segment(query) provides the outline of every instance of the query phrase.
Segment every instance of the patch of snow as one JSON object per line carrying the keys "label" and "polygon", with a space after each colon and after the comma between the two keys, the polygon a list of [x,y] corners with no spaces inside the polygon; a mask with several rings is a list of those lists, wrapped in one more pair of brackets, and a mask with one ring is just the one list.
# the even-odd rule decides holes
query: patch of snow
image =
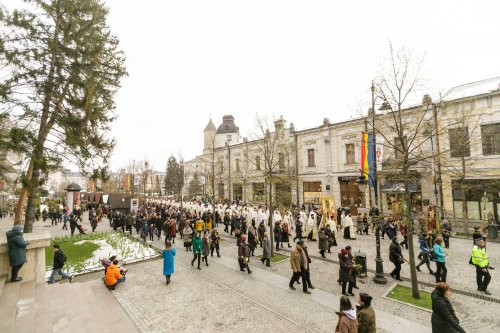
{"label": "patch of snow", "polygon": [[[64,265],[68,269],[63,269],[66,273],[75,275],[104,269],[100,261],[102,259],[115,255],[119,261],[125,264],[139,261],[160,256],[155,250],[138,242],[136,242],[126,237],[116,233],[112,233],[107,236],[120,244],[119,248],[115,248],[104,239],[92,240],[84,240],[74,243],[76,245],[80,245],[89,242],[93,243],[99,246],[99,248],[93,252],[93,256],[84,262],[84,266],[83,270],[79,272],[75,272],[75,267]],[[51,269],[46,272],[46,277],[49,278],[52,271]]]}

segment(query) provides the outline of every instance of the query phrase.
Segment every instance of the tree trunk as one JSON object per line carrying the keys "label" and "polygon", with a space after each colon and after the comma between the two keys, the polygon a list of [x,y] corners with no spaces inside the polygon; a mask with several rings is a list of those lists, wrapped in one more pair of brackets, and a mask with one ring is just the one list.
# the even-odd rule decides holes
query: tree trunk
{"label": "tree trunk", "polygon": [[33,171],[33,159],[31,159],[25,176],[23,181],[23,185],[19,196],[15,212],[14,223],[14,225],[19,224],[19,225],[23,223],[24,217],[24,205],[27,199],[28,195],[28,186],[29,182],[31,182]]}
{"label": "tree trunk", "polygon": [[414,222],[411,213],[412,209],[411,204],[411,198],[409,186],[409,177],[408,170],[405,170],[404,174],[405,180],[405,189],[406,213],[407,224],[406,226],[408,242],[409,250],[409,257],[410,271],[412,290],[412,296],[417,299],[421,298],[418,286],[418,281],[417,277],[415,260],[414,249],[413,234],[414,236]]}
{"label": "tree trunk", "polygon": [[34,215],[36,210],[36,200],[38,196],[39,182],[39,178],[40,170],[36,168],[33,172],[31,183],[31,187],[28,194],[26,212],[25,216],[24,233],[31,233],[33,230]]}

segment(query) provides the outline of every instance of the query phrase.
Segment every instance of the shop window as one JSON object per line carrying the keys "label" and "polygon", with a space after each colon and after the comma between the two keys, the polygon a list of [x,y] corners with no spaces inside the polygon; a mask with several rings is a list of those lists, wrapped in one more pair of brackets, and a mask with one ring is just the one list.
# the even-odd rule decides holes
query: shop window
{"label": "shop window", "polygon": [[308,162],[308,167],[315,167],[315,150],[313,149],[309,149],[307,150]]}
{"label": "shop window", "polygon": [[500,155],[500,123],[495,124],[481,125],[482,147],[483,155]]}
{"label": "shop window", "polygon": [[219,197],[222,198],[224,197],[224,185],[223,183],[219,183],[218,185],[218,189]]}
{"label": "shop window", "polygon": [[321,182],[304,182],[303,185],[303,199],[305,204],[313,203],[314,204],[319,204],[320,202],[320,198],[322,190],[321,187]]}
{"label": "shop window", "polygon": [[469,136],[467,127],[459,127],[461,128],[450,129],[449,131],[450,153],[450,157],[470,157],[470,147]]}
{"label": "shop window", "polygon": [[354,144],[346,144],[345,149],[346,147],[346,164],[355,164],[355,148]]}

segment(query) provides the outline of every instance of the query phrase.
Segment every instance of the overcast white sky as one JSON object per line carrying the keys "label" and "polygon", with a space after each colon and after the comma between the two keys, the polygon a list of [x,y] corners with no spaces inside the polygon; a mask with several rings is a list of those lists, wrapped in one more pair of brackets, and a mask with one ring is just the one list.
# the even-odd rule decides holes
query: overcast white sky
{"label": "overcast white sky", "polygon": [[109,24],[114,34],[118,36],[127,58],[126,64],[129,72],[117,97],[119,120],[113,125],[113,133],[118,143],[112,158],[112,168],[117,169],[132,160],[149,159],[157,170],[163,170],[170,153],[191,159],[201,152],[203,144],[203,130],[211,116],[216,126],[221,123],[223,114],[233,114],[243,136],[251,130],[255,112],[284,117],[299,129],[320,125],[326,116],[332,121],[344,120],[357,115],[360,104],[367,109],[370,83],[377,70],[377,65],[388,53],[388,43],[408,47],[421,54],[425,53],[425,72],[430,81],[429,92],[433,93],[458,85],[500,75],[499,57],[500,1],[285,1],[208,1],[106,0],[110,10]]}

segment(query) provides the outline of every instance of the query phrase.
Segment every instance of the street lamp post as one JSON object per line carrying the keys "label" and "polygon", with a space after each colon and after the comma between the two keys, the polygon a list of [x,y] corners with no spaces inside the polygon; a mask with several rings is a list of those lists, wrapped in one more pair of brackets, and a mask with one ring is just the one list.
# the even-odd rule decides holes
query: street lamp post
{"label": "street lamp post", "polygon": [[[378,207],[378,199],[377,158],[376,141],[375,118],[375,88],[372,80],[371,90],[372,104],[371,113],[372,119],[372,141],[373,157],[372,161],[373,177],[369,174],[367,176],[371,179],[374,190],[374,205],[371,210],[372,219],[376,226],[376,273],[373,279],[376,284],[387,284],[387,280],[384,275],[383,266],[383,260],[381,256],[380,243],[380,235],[381,223],[379,215],[380,213]],[[363,170],[363,174],[359,177],[358,184],[360,191],[364,192],[366,189],[366,182]],[[384,103],[380,109],[385,110],[387,109],[387,105]]]}

